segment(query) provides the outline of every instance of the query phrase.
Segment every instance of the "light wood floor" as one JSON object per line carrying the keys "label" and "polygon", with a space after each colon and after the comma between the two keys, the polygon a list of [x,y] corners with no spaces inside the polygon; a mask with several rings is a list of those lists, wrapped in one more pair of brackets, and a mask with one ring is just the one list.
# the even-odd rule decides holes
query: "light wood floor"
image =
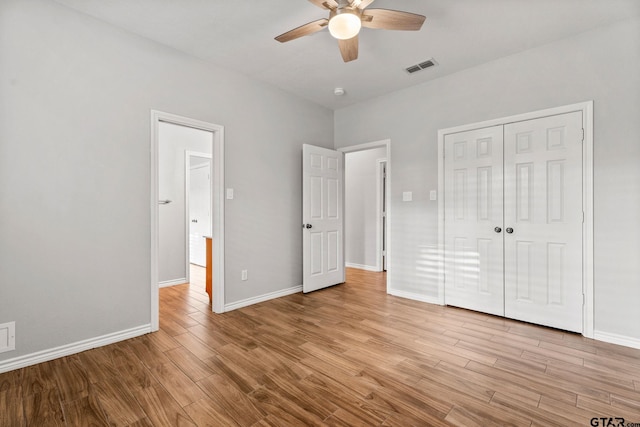
{"label": "light wood floor", "polygon": [[161,290],[161,331],[61,359],[0,375],[0,426],[178,425],[285,426],[327,425],[350,426],[510,425],[527,426],[588,426],[592,417],[624,417],[627,422],[640,422],[640,351],[588,340],[576,335],[454,308],[446,308],[389,296],[385,292],[385,275],[348,270],[348,283],[307,295],[297,294],[219,315],[211,313],[203,286],[182,285]]}

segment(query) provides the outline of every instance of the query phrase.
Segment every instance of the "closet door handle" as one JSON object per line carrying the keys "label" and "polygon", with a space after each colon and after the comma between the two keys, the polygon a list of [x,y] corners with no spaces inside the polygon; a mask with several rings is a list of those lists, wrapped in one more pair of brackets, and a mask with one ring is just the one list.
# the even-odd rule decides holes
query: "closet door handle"
{"label": "closet door handle", "polygon": [[514,229],[510,227],[508,229],[507,227],[505,231],[510,234],[514,232]]}
{"label": "closet door handle", "polygon": [[503,230],[499,227],[495,227],[494,230],[496,233],[499,233]]}

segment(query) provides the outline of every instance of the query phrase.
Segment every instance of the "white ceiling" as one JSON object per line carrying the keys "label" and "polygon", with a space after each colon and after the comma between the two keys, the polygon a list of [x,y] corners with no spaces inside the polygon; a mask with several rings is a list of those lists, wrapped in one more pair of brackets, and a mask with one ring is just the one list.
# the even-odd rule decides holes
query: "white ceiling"
{"label": "white ceiling", "polygon": [[[305,0],[55,0],[60,3],[137,34],[218,65],[274,85],[332,109],[336,109],[430,80],[451,73],[633,16],[640,16],[640,0],[377,0],[369,7],[402,10],[424,15],[428,18],[420,32],[409,32],[363,29],[361,33],[359,59],[348,64],[342,61],[336,42],[326,30],[283,44],[275,41],[274,37],[307,22],[326,17],[328,13]],[[439,66],[410,75],[404,69],[431,57],[438,62]],[[345,87],[346,95],[337,98],[333,93],[335,87]]]}

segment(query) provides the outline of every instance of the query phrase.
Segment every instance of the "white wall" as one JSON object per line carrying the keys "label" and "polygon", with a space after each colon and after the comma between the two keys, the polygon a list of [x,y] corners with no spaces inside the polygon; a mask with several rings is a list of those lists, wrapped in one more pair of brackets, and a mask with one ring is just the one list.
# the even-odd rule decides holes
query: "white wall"
{"label": "white wall", "polygon": [[[336,111],[334,115],[336,148],[387,138],[392,140],[391,166],[393,173],[391,196],[393,215],[389,286],[427,298],[438,298],[437,277],[431,263],[437,256],[437,201],[429,201],[429,190],[436,189],[438,184],[437,133],[439,129],[594,99],[594,113],[595,293],[595,327],[597,331],[640,340],[640,285],[640,142],[640,20],[634,19],[584,33],[580,35],[507,57],[383,97]],[[401,203],[402,191],[413,191],[414,202]]]}
{"label": "white wall", "polygon": [[[155,109],[225,126],[226,185],[236,189],[236,198],[226,203],[226,293],[227,303],[300,285],[302,280],[301,177],[301,144],[307,143],[328,147],[333,145],[333,112],[264,84],[215,67],[83,15],[50,1],[40,0],[2,0],[0,10],[0,323],[16,320],[16,350],[0,354],[0,369],[6,360],[150,324],[150,110]],[[249,268],[249,281],[240,281],[240,269]]]}
{"label": "white wall", "polygon": [[377,160],[386,158],[386,146],[375,149],[346,153],[345,158],[345,260],[348,265],[375,270],[382,268],[378,265],[377,252],[377,242],[378,226],[377,222],[378,204],[378,182],[377,170],[378,164]]}
{"label": "white wall", "polygon": [[161,122],[159,126],[158,147],[159,166],[158,170],[159,178],[159,200],[171,200],[171,204],[159,205],[159,282],[172,282],[186,278],[187,272],[186,246],[187,242],[186,227],[186,192],[185,151],[192,151],[211,154],[213,145],[213,136],[212,132]]}

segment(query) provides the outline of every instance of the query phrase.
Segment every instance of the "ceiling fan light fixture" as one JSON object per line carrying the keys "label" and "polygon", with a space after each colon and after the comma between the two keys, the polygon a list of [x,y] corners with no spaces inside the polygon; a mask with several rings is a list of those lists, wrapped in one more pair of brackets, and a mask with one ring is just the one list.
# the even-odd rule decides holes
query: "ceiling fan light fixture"
{"label": "ceiling fan light fixture", "polygon": [[360,17],[357,13],[349,9],[340,9],[330,18],[328,26],[330,34],[335,38],[341,40],[348,40],[358,35],[362,25]]}

